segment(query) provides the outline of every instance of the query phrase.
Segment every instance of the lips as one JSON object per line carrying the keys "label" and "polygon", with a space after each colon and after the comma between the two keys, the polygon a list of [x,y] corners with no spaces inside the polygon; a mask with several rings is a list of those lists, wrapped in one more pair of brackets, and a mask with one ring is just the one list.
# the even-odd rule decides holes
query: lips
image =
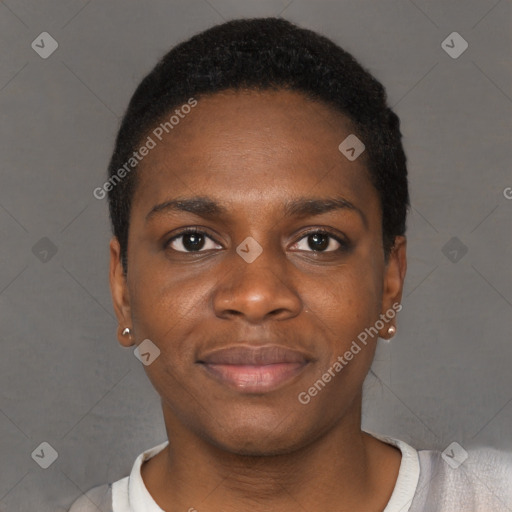
{"label": "lips", "polygon": [[239,365],[268,365],[282,363],[303,363],[307,361],[306,356],[297,351],[278,346],[265,346],[259,347],[237,346],[217,350],[203,356],[199,361],[206,364]]}
{"label": "lips", "polygon": [[206,354],[198,359],[198,363],[204,368],[209,376],[222,383],[240,391],[257,393],[277,389],[301,373],[312,359],[299,351],[279,346],[266,346],[254,347],[238,345],[223,349],[219,349]]}

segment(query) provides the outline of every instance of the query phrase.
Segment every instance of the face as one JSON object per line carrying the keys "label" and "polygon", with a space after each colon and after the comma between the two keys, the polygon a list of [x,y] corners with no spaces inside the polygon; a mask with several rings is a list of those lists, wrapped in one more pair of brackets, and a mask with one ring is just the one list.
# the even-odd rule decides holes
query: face
{"label": "face", "polygon": [[[132,344],[148,339],[160,350],[160,355],[144,369],[161,397],[166,418],[214,445],[234,453],[257,454],[285,453],[297,449],[359,414],[362,384],[372,362],[377,336],[369,336],[356,353],[353,342],[400,300],[405,272],[405,240],[400,236],[386,263],[383,250],[381,209],[378,196],[370,181],[364,154],[350,162],[337,147],[352,132],[348,119],[324,104],[310,100],[296,92],[226,92],[200,98],[197,105],[150,152],[137,167],[138,181],[130,216],[127,277],[123,276],[117,240],[111,242],[111,287],[119,325],[132,327]],[[393,320],[378,329],[383,338]],[[343,357],[352,348],[352,358]],[[130,344],[122,335],[119,342]]]}

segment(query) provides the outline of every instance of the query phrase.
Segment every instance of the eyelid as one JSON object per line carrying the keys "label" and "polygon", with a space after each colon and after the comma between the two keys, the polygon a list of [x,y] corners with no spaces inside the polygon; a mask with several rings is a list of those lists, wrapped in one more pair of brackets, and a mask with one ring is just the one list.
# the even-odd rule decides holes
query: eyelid
{"label": "eyelid", "polygon": [[[164,243],[164,248],[168,248],[172,242],[181,237],[188,234],[199,234],[204,236],[209,239],[213,242],[218,245],[222,245],[208,232],[207,228],[200,226],[190,226],[180,230],[176,233]],[[203,250],[199,251],[175,251],[176,252],[183,253],[187,253],[191,254],[205,252],[207,252]]]}
{"label": "eyelid", "polygon": [[337,232],[333,232],[330,228],[320,227],[309,228],[307,231],[301,233],[300,237],[293,243],[293,246],[297,244],[305,238],[310,235],[315,234],[320,234],[325,235],[336,241],[340,246],[339,248],[332,251],[314,251],[312,250],[308,251],[300,250],[296,252],[308,252],[320,254],[325,253],[334,253],[341,250],[349,248],[350,242],[345,236]]}
{"label": "eyelid", "polygon": [[298,239],[300,240],[304,237],[313,234],[318,233],[327,235],[333,238],[343,244],[348,244],[349,242],[347,237],[342,233],[334,230],[330,228],[316,226],[316,227],[309,228],[301,233],[301,237]]}

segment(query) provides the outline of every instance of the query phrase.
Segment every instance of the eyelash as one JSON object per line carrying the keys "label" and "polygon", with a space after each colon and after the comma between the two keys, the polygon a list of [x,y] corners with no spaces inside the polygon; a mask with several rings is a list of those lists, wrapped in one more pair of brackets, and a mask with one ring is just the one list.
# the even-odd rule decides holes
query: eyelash
{"label": "eyelash", "polygon": [[[339,248],[332,251],[298,251],[301,252],[310,252],[316,254],[322,254],[337,253],[341,251],[348,250],[350,246],[350,243],[339,236],[325,229],[317,228],[306,232],[294,243],[296,243],[310,235],[317,234],[328,236],[338,242],[340,246]],[[199,234],[205,236],[217,244],[217,241],[205,231],[203,231],[196,227],[185,228],[164,243],[164,248],[168,249],[171,243],[177,239],[188,234]],[[201,251],[174,251],[183,254],[199,254],[206,251],[199,250]]]}

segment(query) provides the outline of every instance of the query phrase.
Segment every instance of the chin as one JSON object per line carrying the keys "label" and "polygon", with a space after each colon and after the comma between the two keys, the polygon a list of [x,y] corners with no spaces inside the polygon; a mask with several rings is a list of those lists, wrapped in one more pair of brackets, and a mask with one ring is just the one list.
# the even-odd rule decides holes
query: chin
{"label": "chin", "polygon": [[256,421],[242,421],[237,424],[233,422],[224,423],[224,428],[211,432],[206,435],[207,440],[218,448],[233,454],[245,456],[270,456],[288,454],[308,444],[309,439],[306,433],[296,429],[298,423],[290,418],[288,422],[281,417],[276,421],[268,420],[261,417]]}

